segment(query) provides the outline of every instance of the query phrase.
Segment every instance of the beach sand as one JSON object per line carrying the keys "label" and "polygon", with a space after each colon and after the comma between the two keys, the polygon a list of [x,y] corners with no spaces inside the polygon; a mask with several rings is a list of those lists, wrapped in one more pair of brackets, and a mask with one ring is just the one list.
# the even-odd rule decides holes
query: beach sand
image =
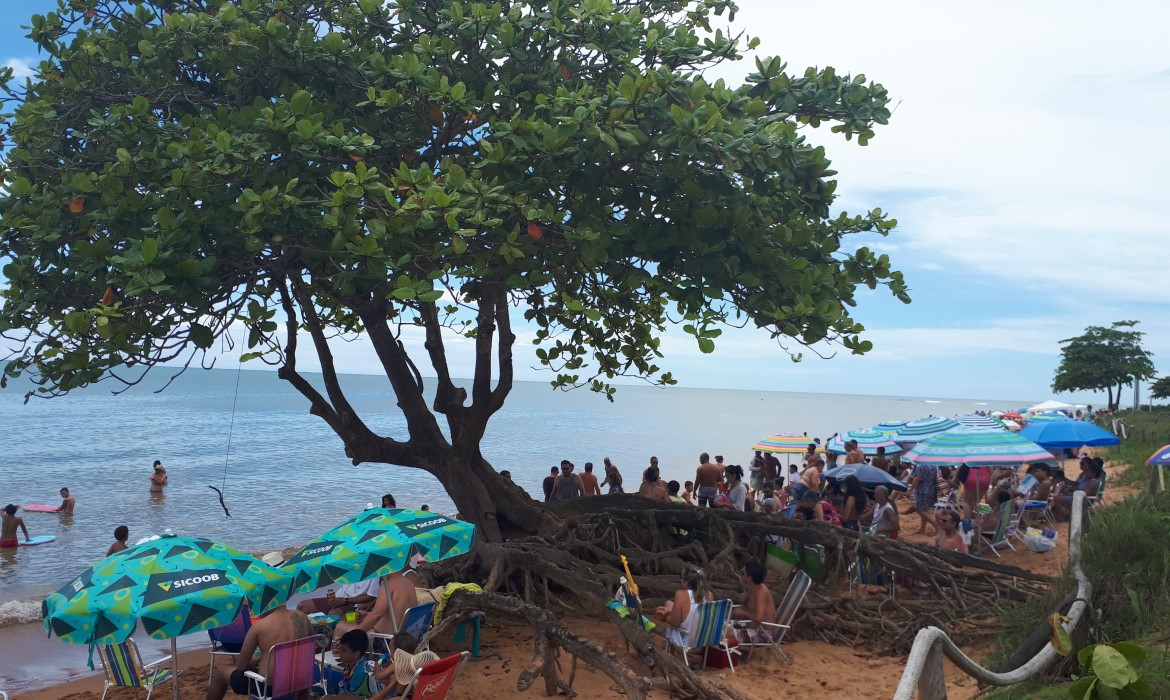
{"label": "beach sand", "polygon": [[[800,698],[828,695],[843,698],[891,698],[905,666],[905,656],[881,656],[871,652],[818,642],[793,639],[784,645],[794,664],[783,664],[773,653],[756,654],[734,672],[712,668],[699,672],[753,699]],[[521,696],[515,689],[517,678],[533,654],[531,630],[527,627],[488,620],[484,623],[481,659],[472,659],[448,695],[455,700]],[[1001,550],[1001,562],[1048,575],[1059,576],[1068,559],[1068,523],[1060,523],[1056,549],[1040,555],[1017,544],[1016,551]],[[12,697],[34,700],[100,700],[103,681],[99,672],[39,690],[22,692]],[[576,615],[560,618],[564,624],[626,659],[636,671],[645,672],[633,655],[627,655],[623,641],[608,621]],[[208,659],[206,650],[180,652],[181,694],[184,700],[202,699],[207,685]],[[578,664],[573,687],[580,698],[617,698],[621,696],[607,677],[583,663]],[[21,659],[38,659],[42,665],[45,657],[64,652],[60,641],[41,637],[37,640],[23,639],[20,644],[1,644],[19,654],[4,659],[19,666]],[[947,663],[948,696],[953,700],[973,699],[980,691],[974,682]],[[914,515],[902,515],[903,539],[927,542],[930,536],[913,534],[919,523]],[[1115,503],[1140,489],[1136,487],[1108,487],[1105,496],[1106,503]],[[463,650],[449,637],[435,641],[433,648],[442,655]],[[139,700],[143,692],[117,688],[108,696],[113,700]],[[1124,471],[1125,465],[1108,464],[1108,475],[1114,479]],[[538,683],[523,696],[544,697],[543,684]],[[171,697],[168,685],[154,695],[161,700]],[[649,695],[656,700],[667,700],[667,692],[656,690]],[[965,649],[976,659],[982,658],[984,649]],[[158,657],[158,652],[144,654],[148,661]],[[163,643],[149,640],[159,650]]]}
{"label": "beach sand", "polygon": [[[794,641],[784,647],[793,659],[792,666],[781,662],[774,653],[758,654],[734,671],[710,668],[699,673],[757,700],[827,696],[843,698],[891,697],[897,685],[904,661],[902,657],[882,657],[819,642]],[[542,682],[523,694],[515,691],[517,678],[533,654],[531,631],[527,627],[498,624],[487,621],[483,628],[481,659],[471,659],[450,691],[450,700],[477,700],[507,697],[545,697]],[[100,700],[103,679],[96,674],[41,690],[21,693],[15,697],[31,700]],[[207,687],[208,661],[207,651],[191,651],[180,654],[181,677],[180,686],[182,700],[201,700]],[[625,647],[611,624],[602,620],[583,618],[562,618],[562,622],[625,658]],[[579,662],[573,686],[580,698],[622,698],[608,678],[585,664]],[[977,689],[971,680],[954,673],[949,679],[948,697],[957,700],[972,698]],[[142,700],[142,690],[116,689],[108,696],[112,700]],[[437,640],[433,647],[442,655],[463,650],[449,638]],[[165,700],[172,696],[169,684],[155,691],[154,697]],[[656,689],[648,696],[656,700],[667,700],[668,693]],[[632,655],[626,658],[638,671],[644,670]],[[563,658],[566,670],[570,659],[566,654]]]}

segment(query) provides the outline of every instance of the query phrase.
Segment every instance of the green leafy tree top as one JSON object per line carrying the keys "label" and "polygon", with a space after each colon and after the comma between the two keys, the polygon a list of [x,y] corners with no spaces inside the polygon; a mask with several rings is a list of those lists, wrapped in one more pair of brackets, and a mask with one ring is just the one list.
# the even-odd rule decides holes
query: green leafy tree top
{"label": "green leafy tree top", "polygon": [[[10,195],[0,208],[0,255],[9,257],[0,331],[16,344],[5,374],[28,374],[50,395],[113,376],[129,382],[154,364],[198,358],[235,324],[246,329],[249,355],[274,363],[343,439],[353,459],[426,467],[451,487],[440,463],[479,464],[478,439],[511,388],[514,313],[535,326],[539,361],[556,372],[556,386],[582,385],[611,394],[610,379],[627,374],[666,384],[657,337],[668,323],[681,323],[709,353],[724,323],[757,325],[785,345],[837,342],[856,354],[870,349],[851,313],[857,286],[884,287],[908,302],[906,285],[887,259],[849,241],[855,233],[887,233],[895,225],[878,210],[856,215],[833,212],[837,182],[824,148],[806,137],[817,126],[864,144],[890,116],[884,87],[825,68],[791,75],[779,58],[761,59],[742,85],[703,79],[705,70],[741,57],[744,39],[711,28],[715,16],[735,14],[731,0],[534,0],[489,4],[441,0],[253,0],[61,0],[58,12],[33,18],[31,35],[47,56],[26,86],[5,83],[9,145],[1,167]],[[337,383],[329,343],[363,330],[391,381],[411,432],[407,440],[378,437],[355,414]],[[469,392],[451,378],[443,339],[450,326],[475,339],[475,368]],[[325,388],[313,388],[296,369],[298,339],[306,334],[321,358]],[[402,324],[421,326],[428,340],[426,357],[409,357],[399,339]],[[437,399],[428,407],[418,364],[427,362],[437,379]]]}
{"label": "green leafy tree top", "polygon": [[1092,391],[1107,391],[1109,406],[1115,408],[1114,389],[1119,400],[1121,387],[1132,384],[1134,378],[1147,379],[1156,375],[1151,353],[1140,346],[1143,333],[1134,329],[1138,321],[1115,321],[1110,327],[1088,326],[1082,335],[1062,340],[1061,361],[1055,373],[1052,388],[1055,392]]}

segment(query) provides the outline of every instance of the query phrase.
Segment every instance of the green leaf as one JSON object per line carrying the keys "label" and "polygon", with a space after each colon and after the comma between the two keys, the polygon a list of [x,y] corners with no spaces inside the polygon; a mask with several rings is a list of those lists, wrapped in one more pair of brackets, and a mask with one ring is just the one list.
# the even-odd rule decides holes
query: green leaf
{"label": "green leaf", "polygon": [[1094,688],[1098,682],[1098,678],[1094,676],[1086,676],[1081,678],[1070,686],[1068,690],[1069,696],[1075,700],[1092,700]]}
{"label": "green leaf", "polygon": [[705,354],[713,353],[715,349],[715,343],[711,338],[701,337],[698,340],[698,346],[701,352]]}
{"label": "green leaf", "polygon": [[95,192],[96,188],[93,182],[87,174],[83,173],[75,173],[72,177],[72,184],[75,189],[84,193],[90,193]]}
{"label": "green leaf", "polygon": [[155,52],[153,44],[146,40],[140,40],[137,45],[141,55],[145,57],[149,57],[153,56]]}
{"label": "green leaf", "polygon": [[1118,642],[1110,645],[1125,657],[1128,662],[1133,665],[1137,665],[1143,662],[1146,658],[1148,654],[1148,650],[1144,646],[1129,642]]}
{"label": "green leaf", "polygon": [[203,349],[210,348],[214,342],[214,338],[211,329],[201,324],[193,323],[190,328],[189,339],[196,347]]}
{"label": "green leaf", "polygon": [[293,114],[300,115],[306,113],[312,101],[312,95],[308,92],[303,90],[299,90],[294,93],[290,99],[290,109]]}
{"label": "green leaf", "polygon": [[148,238],[142,241],[141,250],[142,258],[145,264],[149,265],[157,258],[158,252],[158,244],[156,239]]}
{"label": "green leaf", "polygon": [[1109,645],[1097,645],[1094,649],[1092,656],[1092,669],[1094,674],[1099,677],[1102,683],[1110,688],[1121,689],[1138,679],[1138,674],[1126,659],[1121,652]]}

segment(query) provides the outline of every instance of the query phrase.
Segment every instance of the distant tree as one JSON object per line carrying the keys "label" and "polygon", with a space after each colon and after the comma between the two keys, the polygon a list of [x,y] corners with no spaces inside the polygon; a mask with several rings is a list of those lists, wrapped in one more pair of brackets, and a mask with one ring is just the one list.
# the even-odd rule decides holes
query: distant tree
{"label": "distant tree", "polygon": [[1151,398],[1162,399],[1170,398],[1170,376],[1157,379],[1150,386],[1150,394]]}
{"label": "distant tree", "polygon": [[1142,332],[1133,330],[1138,321],[1118,321],[1109,327],[1089,326],[1082,335],[1062,340],[1061,361],[1055,373],[1052,388],[1054,392],[1106,391],[1109,409],[1117,409],[1123,387],[1132,385],[1135,379],[1144,380],[1155,376],[1155,370],[1150,352],[1141,347]]}

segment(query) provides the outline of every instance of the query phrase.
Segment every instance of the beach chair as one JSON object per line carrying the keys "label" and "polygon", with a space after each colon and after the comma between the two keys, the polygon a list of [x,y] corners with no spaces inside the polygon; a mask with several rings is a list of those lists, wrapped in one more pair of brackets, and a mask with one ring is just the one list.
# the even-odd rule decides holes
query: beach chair
{"label": "beach chair", "polygon": [[149,664],[143,664],[139,649],[132,638],[121,643],[96,645],[104,671],[105,679],[102,698],[104,700],[112,687],[122,687],[145,688],[148,700],[156,686],[169,681],[174,682],[172,667],[158,668],[160,664],[170,661],[172,657],[168,655]]}
{"label": "beach chair", "polygon": [[[429,631],[433,617],[436,605],[434,601],[414,605],[405,612],[403,621],[396,634],[410,634],[417,642],[421,642],[423,637]],[[370,632],[370,653],[376,656],[392,651],[392,641],[395,634]],[[377,648],[380,643],[382,648]]]}
{"label": "beach chair", "polygon": [[404,690],[401,696],[402,700],[444,700],[457,674],[467,661],[469,657],[469,652],[465,651],[438,660],[424,666],[416,672],[413,680]]}
{"label": "beach chair", "polygon": [[1012,551],[1016,551],[1010,540],[1014,538],[1022,544],[1023,541],[1020,524],[1024,513],[1024,503],[1013,498],[1012,502],[1012,511],[1007,528],[1007,536],[1005,540],[1006,544]]}
{"label": "beach chair", "polygon": [[230,624],[217,628],[207,631],[210,641],[209,684],[213,676],[215,664],[218,657],[236,657],[251,626],[251,616],[247,604],[242,604],[238,616]]}
{"label": "beach chair", "polygon": [[[783,650],[781,644],[795,617],[811,585],[812,578],[803,572],[796,572],[783,599],[777,609],[774,622],[761,622],[759,628],[753,630],[738,622],[732,624],[737,633],[738,649],[761,647],[775,650],[786,663],[792,661]],[[740,634],[741,630],[748,634]]]}
{"label": "beach chair", "polygon": [[316,636],[308,636],[302,638],[273,645],[270,649],[268,657],[268,667],[263,675],[254,671],[246,671],[245,675],[249,680],[250,696],[259,700],[268,700],[290,696],[309,690],[313,687],[317,665],[316,656]]}
{"label": "beach chair", "polygon": [[[731,655],[733,650],[726,644],[726,634],[732,603],[729,598],[715,601],[705,601],[698,604],[695,609],[691,630],[668,629],[665,635],[667,654],[671,652],[672,647],[678,648],[681,652],[684,663],[689,663],[687,656],[690,651],[707,647],[713,647],[727,654],[728,665],[734,673],[734,665]],[[702,668],[706,667],[706,653],[703,653]]]}
{"label": "beach chair", "polygon": [[849,585],[851,595],[855,586],[863,585],[884,587],[890,596],[894,597],[896,593],[894,578],[891,572],[887,571],[880,563],[864,556],[860,556],[851,564],[849,570],[851,574]]}
{"label": "beach chair", "polygon": [[[983,531],[979,533],[987,543],[997,558],[1001,556],[997,550],[1005,545],[1014,549],[1008,540],[1009,528],[1017,509],[1016,502],[1012,499],[1002,505],[1000,517],[994,531]],[[1014,519],[1018,526],[1018,516]]]}

